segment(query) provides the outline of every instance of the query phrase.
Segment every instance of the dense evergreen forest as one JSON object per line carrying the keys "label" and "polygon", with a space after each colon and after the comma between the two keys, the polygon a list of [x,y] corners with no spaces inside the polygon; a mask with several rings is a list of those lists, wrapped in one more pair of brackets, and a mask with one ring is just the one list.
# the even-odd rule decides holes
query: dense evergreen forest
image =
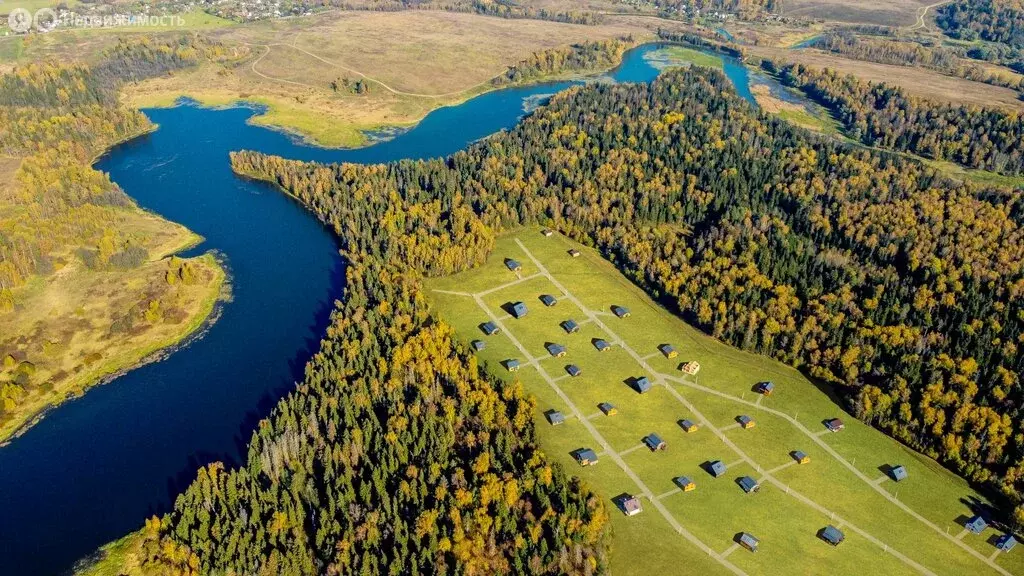
{"label": "dense evergreen forest", "polygon": [[953,37],[970,41],[978,39],[1006,44],[1016,48],[1024,48],[1024,3],[1020,0],[955,0],[938,8],[936,21],[940,28]]}
{"label": "dense evergreen forest", "polygon": [[553,48],[535,52],[528,58],[508,68],[506,73],[494,79],[491,83],[497,86],[514,83],[534,81],[549,75],[573,72],[584,72],[610,68],[621,62],[623,53],[634,43],[632,37],[599,41],[588,41],[568,46]]}
{"label": "dense evergreen forest", "polygon": [[[600,249],[633,279],[708,333],[742,348],[788,362],[839,388],[857,415],[1004,496],[1007,514],[1024,523],[1024,421],[1021,417],[1024,329],[1024,211],[1019,194],[954,182],[916,162],[824,139],[758,112],[732,93],[728,80],[718,71],[696,69],[668,72],[651,85],[587,86],[559,95],[515,128],[447,159],[372,166],[322,166],[243,152],[232,157],[237,171],[278,183],[345,235],[348,228],[377,227],[352,260],[358,263],[381,257],[434,275],[475,262],[487,249],[490,233],[542,221]],[[200,506],[203,480],[180,500],[163,533],[196,550],[233,550],[232,555],[268,553],[223,541],[224,525],[234,526],[240,510],[267,506],[268,492],[244,496],[239,507]],[[257,474],[265,442],[282,442],[287,432],[277,422],[289,414],[292,434],[324,426],[294,407],[309,393],[325,406],[316,387],[303,385],[255,441],[247,469],[232,476]],[[197,513],[221,529],[211,542],[193,532]],[[290,494],[280,490],[287,511],[303,491],[292,478]],[[356,281],[348,299],[365,297]],[[391,239],[396,230],[408,234],[397,246]]]}
{"label": "dense evergreen forest", "polygon": [[798,64],[785,65],[765,60],[762,65],[786,84],[797,88],[829,109],[842,124],[849,136],[867,145],[913,153],[932,159],[952,161],[965,166],[1011,175],[1024,174],[1024,117],[1017,113],[994,108],[959,105],[928,100],[908,95],[900,88],[885,84],[865,82],[851,75],[844,75],[829,69],[817,69]]}

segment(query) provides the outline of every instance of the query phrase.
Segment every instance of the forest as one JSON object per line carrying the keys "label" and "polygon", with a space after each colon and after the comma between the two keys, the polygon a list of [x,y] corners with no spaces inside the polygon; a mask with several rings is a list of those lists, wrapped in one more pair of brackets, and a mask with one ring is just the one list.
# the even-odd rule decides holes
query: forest
{"label": "forest", "polygon": [[[1019,194],[956,182],[913,160],[821,138],[759,112],[734,94],[725,75],[711,69],[666,72],[651,85],[591,85],[558,95],[517,127],[445,159],[372,166],[322,166],[245,152],[232,157],[237,172],[271,181],[289,191],[340,232],[367,216],[357,202],[434,207],[437,212],[379,207],[376,225],[388,239],[395,229],[410,231],[395,257],[387,240],[367,239],[355,263],[384,255],[431,275],[468,265],[486,251],[490,234],[532,223],[545,223],[597,248],[653,296],[708,333],[738,347],[782,360],[835,387],[855,414],[998,494],[1008,521],[1024,525],[1024,431],[1021,418],[1024,329],[1024,207]],[[436,214],[446,215],[470,236],[453,233]],[[174,535],[180,510],[171,517],[165,533]],[[250,469],[259,450],[250,451]]]}
{"label": "forest", "polygon": [[552,48],[536,52],[526,59],[508,68],[507,72],[491,81],[496,86],[524,82],[535,81],[546,76],[572,72],[584,72],[611,68],[620,62],[623,54],[633,43],[632,37],[599,41],[589,41],[562,47]]}
{"label": "forest", "polygon": [[952,37],[968,41],[980,39],[1005,44],[1015,48],[1024,48],[1024,4],[1019,0],[955,0],[938,8],[936,21],[939,27]]}
{"label": "forest", "polygon": [[952,161],[967,167],[987,170],[1009,175],[1024,174],[1024,148],[1020,144],[1024,135],[1024,119],[1017,113],[996,108],[986,108],[933,101],[909,95],[900,88],[886,84],[866,82],[830,69],[818,69],[801,65],[764,61],[761,65],[785,84],[799,89],[809,97],[828,108],[842,124],[848,136],[866,145],[916,154],[931,159]]}

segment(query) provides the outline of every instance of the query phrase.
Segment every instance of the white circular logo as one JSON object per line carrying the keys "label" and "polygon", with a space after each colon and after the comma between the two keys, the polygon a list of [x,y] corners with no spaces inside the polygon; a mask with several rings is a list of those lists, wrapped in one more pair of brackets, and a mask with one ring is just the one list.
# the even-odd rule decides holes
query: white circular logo
{"label": "white circular logo", "polygon": [[11,11],[9,15],[8,22],[9,28],[16,33],[25,33],[29,31],[33,22],[32,14],[27,9],[21,8],[16,8]]}
{"label": "white circular logo", "polygon": [[47,32],[53,30],[57,25],[58,21],[58,17],[55,11],[49,8],[42,8],[35,13],[34,20],[35,28],[41,32]]}

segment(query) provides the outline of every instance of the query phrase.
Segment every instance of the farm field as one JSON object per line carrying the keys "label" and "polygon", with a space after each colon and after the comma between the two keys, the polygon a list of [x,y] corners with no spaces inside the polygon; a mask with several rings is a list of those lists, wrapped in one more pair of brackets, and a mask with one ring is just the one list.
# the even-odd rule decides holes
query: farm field
{"label": "farm field", "polygon": [[[454,326],[463,341],[482,340],[486,347],[477,353],[483,366],[504,378],[518,378],[537,399],[535,418],[541,445],[554,460],[589,483],[610,503],[623,494],[640,496],[644,511],[632,517],[613,510],[612,572],[649,573],[655,567],[632,560],[640,547],[664,574],[697,562],[709,574],[767,574],[800,573],[863,574],[867,565],[876,574],[1024,574],[1024,550],[998,553],[992,542],[1000,533],[991,527],[978,536],[964,531],[963,522],[986,507],[985,499],[949,471],[844,413],[826,392],[786,365],[734,349],[706,336],[657,305],[597,253],[556,234],[548,238],[533,228],[500,238],[491,259],[478,269],[429,282],[429,294],[440,316]],[[817,537],[818,531],[830,524],[842,530],[847,540],[834,548]],[[581,467],[571,454],[581,448],[592,448],[599,458],[598,465]],[[756,555],[738,546],[735,538],[746,531],[761,539]],[[668,444],[664,451],[651,452],[641,440],[653,432]],[[746,495],[736,483],[741,475],[755,478],[762,488]],[[909,477],[897,483],[885,474],[894,464],[905,467]],[[708,461],[724,462],[728,472],[715,479],[706,470]],[[683,493],[673,480],[680,475],[694,480],[697,489]],[[530,311],[520,319],[511,316],[509,303],[522,301]],[[841,417],[846,429],[829,434],[822,421]],[[699,361],[701,369],[695,377],[679,371],[680,363]],[[653,386],[642,395],[633,388],[634,379],[646,376]],[[549,342],[566,346],[566,357],[554,358],[545,347]],[[755,390],[760,381],[773,381],[775,393],[765,397]],[[554,409],[565,415],[565,424],[550,425],[545,414]],[[485,337],[479,325],[490,320],[500,328],[500,333]],[[559,324],[568,318],[577,321],[580,330],[569,335]],[[700,429],[687,434],[678,423],[685,418],[697,423]],[[502,365],[506,359],[518,359],[521,368],[512,375]],[[745,430],[736,422],[739,415],[752,417],[757,425]],[[604,401],[615,405],[617,413],[608,417],[596,406]],[[661,344],[671,344],[679,355],[670,359],[658,350]],[[624,319],[612,314],[612,305],[625,306],[631,313]],[[602,353],[592,345],[597,338],[613,345]],[[572,363],[583,371],[577,377],[568,376],[565,367]],[[545,293],[558,301],[548,308],[537,299]],[[791,452],[804,452],[811,461],[799,465]],[[504,259],[513,259],[522,266],[518,273],[509,270]],[[570,257],[569,249],[580,250],[580,257]]]}

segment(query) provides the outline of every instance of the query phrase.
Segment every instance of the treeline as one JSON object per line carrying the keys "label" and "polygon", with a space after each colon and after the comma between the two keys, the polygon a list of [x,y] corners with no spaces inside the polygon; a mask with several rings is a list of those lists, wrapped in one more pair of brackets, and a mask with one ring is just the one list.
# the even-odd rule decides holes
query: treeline
{"label": "treeline", "polygon": [[336,231],[348,262],[344,303],[339,302],[326,336],[297,389],[282,400],[252,436],[243,468],[228,470],[218,464],[203,468],[166,517],[148,522],[140,561],[146,573],[290,576],[330,574],[604,574],[609,509],[601,499],[552,464],[537,449],[532,421],[534,406],[519,384],[489,379],[468,350],[456,342],[453,329],[431,317],[421,285],[422,276],[448,274],[482,263],[493,246],[494,236],[466,204],[430,193],[405,195],[377,183],[388,182],[399,173],[387,166],[327,168],[239,152],[231,157],[236,172],[271,179],[294,193]]}
{"label": "treeline", "polygon": [[685,45],[697,49],[715,51],[741,59],[745,56],[742,47],[736,44],[724,41],[718,36],[710,32],[697,31],[681,32],[670,31],[659,28],[657,32],[658,38],[663,41]]}
{"label": "treeline", "polygon": [[[927,46],[914,42],[904,42],[887,39],[861,38],[854,34],[845,32],[829,32],[818,37],[811,43],[812,47],[861,60],[886,64],[923,67],[934,69],[942,73],[988,84],[1019,90],[1024,89],[1024,82],[1009,75],[1002,75],[991,72],[978,63],[962,59],[957,52],[940,46]],[[972,56],[973,51],[968,51],[968,56]],[[976,58],[983,61],[989,58]]]}
{"label": "treeline", "polygon": [[1015,48],[1024,48],[1024,3],[1020,0],[955,0],[938,8],[936,22],[948,35],[962,40],[971,41],[979,39],[1005,44]]}
{"label": "treeline", "polygon": [[851,75],[844,75],[829,69],[816,69],[797,64],[781,64],[765,60],[762,65],[787,85],[797,88],[832,111],[849,136],[867,145],[914,153],[928,158],[951,161],[965,166],[1012,175],[1024,174],[1024,119],[1018,114],[1000,109],[958,105],[933,101],[907,95],[902,89],[885,84],[864,82]]}
{"label": "treeline", "polygon": [[[482,225],[499,232],[533,222],[553,226],[599,249],[656,298],[677,308],[684,318],[725,342],[790,363],[839,388],[856,415],[1005,496],[1008,507],[1019,506],[1024,489],[1024,389],[1020,377],[1024,364],[1024,318],[1019,313],[1024,292],[1024,207],[1019,194],[956,183],[916,162],[814,136],[753,109],[732,93],[729,81],[719,72],[697,68],[666,73],[652,85],[588,86],[559,95],[516,127],[448,159],[374,166],[344,165],[325,167],[251,154],[235,156],[236,169],[273,181],[297,196],[339,230],[362,213],[356,203],[380,196],[395,202],[432,203],[471,226]],[[380,229],[410,228],[404,212],[397,211]],[[440,259],[426,269],[437,274],[451,267]],[[1024,507],[1017,507],[1017,522],[1024,522]],[[412,254],[423,242],[409,242]],[[382,253],[372,241],[366,248]]]}
{"label": "treeline", "polygon": [[533,81],[551,75],[575,72],[584,72],[608,69],[620,63],[624,52],[634,43],[632,37],[599,41],[587,41],[572,45],[547,49],[535,52],[528,58],[512,66],[502,75],[493,79],[491,83],[497,86],[516,83]]}

